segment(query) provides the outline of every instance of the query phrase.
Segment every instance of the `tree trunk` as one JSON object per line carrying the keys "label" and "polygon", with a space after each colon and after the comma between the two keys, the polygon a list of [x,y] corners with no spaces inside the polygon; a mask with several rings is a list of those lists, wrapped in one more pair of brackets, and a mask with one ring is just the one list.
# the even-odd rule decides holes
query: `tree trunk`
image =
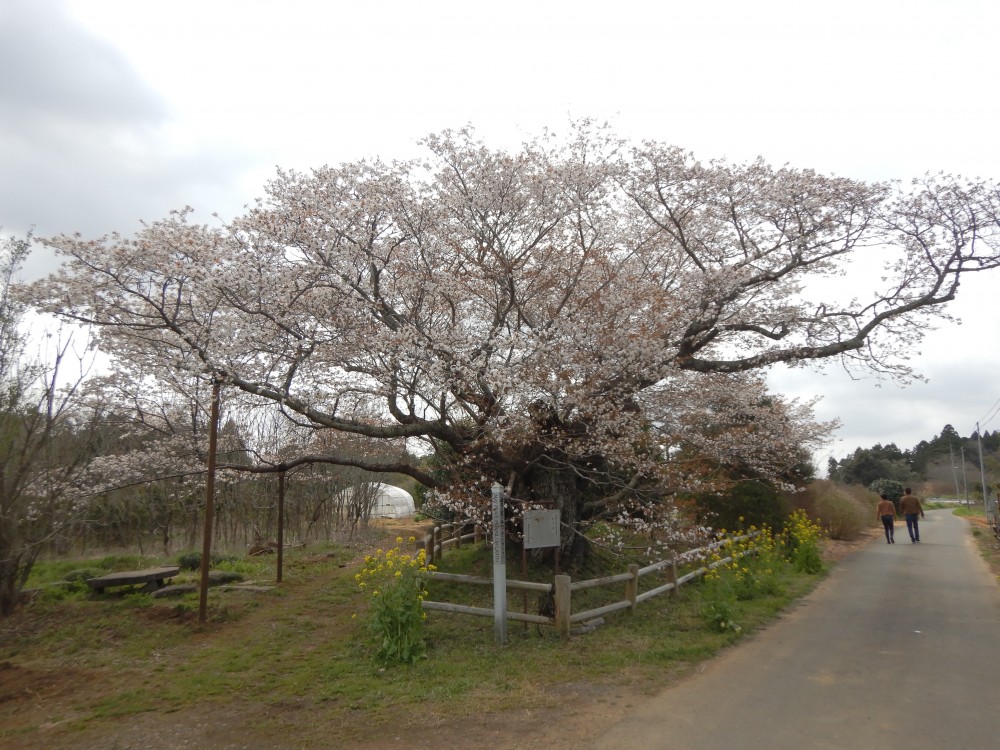
{"label": "tree trunk", "polygon": [[516,499],[532,503],[538,503],[560,510],[560,550],[562,555],[568,555],[574,548],[582,504],[583,494],[579,485],[580,478],[572,469],[549,466],[547,467],[535,467],[524,475],[519,484],[515,486],[513,494]]}

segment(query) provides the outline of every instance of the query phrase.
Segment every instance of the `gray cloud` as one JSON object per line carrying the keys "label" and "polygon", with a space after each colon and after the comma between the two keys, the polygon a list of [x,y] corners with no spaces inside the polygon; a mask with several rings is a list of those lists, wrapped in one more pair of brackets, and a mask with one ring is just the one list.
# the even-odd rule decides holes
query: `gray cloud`
{"label": "gray cloud", "polygon": [[[0,96],[0,227],[20,235],[32,229],[38,237],[77,232],[93,237],[113,231],[134,232],[141,221],[158,218],[172,210],[191,204],[206,214],[218,208],[251,160],[226,144],[203,144],[186,151],[171,145],[165,134],[171,115],[167,104],[142,79],[118,50],[76,23],[60,0],[27,0],[4,4],[0,9]],[[26,270],[30,276],[44,271],[51,262],[42,252],[35,255]]]}
{"label": "gray cloud", "polygon": [[[814,460],[820,470],[824,472],[828,457],[842,459],[856,449],[894,443],[901,449],[911,449],[922,440],[929,440],[939,434],[944,426],[950,424],[963,436],[970,436],[975,429],[976,421],[985,415],[996,398],[995,377],[989,366],[957,356],[922,359],[915,363],[925,379],[902,386],[870,376],[854,379],[832,362],[819,370],[789,370],[777,367],[769,376],[769,383],[776,392],[804,399],[819,396],[821,400],[816,409],[816,417],[823,421],[838,419],[842,426],[834,433],[832,442],[814,453]],[[996,419],[981,426],[990,431],[1000,428]]]}
{"label": "gray cloud", "polygon": [[9,128],[31,137],[34,126],[70,118],[78,124],[130,124],[142,126],[161,124],[167,117],[166,107],[159,97],[140,80],[121,53],[108,44],[77,27],[66,14],[62,4],[53,0],[32,0],[5,4],[0,10],[0,69],[13,72],[0,77],[0,97],[6,103],[0,115],[5,131]]}

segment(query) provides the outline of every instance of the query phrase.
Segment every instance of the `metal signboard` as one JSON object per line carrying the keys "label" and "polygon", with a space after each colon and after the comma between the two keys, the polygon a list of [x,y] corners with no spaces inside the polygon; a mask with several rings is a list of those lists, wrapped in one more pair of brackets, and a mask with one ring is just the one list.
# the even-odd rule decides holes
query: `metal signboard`
{"label": "metal signboard", "polygon": [[560,543],[560,510],[533,509],[524,512],[524,548],[529,549],[549,547],[558,547]]}

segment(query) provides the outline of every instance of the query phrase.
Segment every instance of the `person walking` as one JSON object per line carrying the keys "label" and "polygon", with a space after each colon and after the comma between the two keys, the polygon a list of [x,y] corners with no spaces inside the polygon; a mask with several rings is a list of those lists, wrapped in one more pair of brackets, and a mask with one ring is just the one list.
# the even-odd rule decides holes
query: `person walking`
{"label": "person walking", "polygon": [[894,544],[894,522],[896,514],[896,510],[892,501],[888,499],[887,495],[883,493],[877,506],[877,516],[883,525],[887,543]]}
{"label": "person walking", "polygon": [[923,509],[919,499],[913,495],[910,487],[905,487],[904,494],[900,499],[900,511],[903,515],[906,522],[908,532],[912,543],[920,543],[920,537],[918,519],[925,517]]}

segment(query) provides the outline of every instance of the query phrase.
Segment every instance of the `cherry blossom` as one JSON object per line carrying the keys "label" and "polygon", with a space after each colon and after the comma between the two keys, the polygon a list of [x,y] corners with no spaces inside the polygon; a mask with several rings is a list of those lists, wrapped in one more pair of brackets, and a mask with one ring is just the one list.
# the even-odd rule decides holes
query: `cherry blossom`
{"label": "cherry blossom", "polygon": [[[364,161],[305,172],[279,171],[256,206],[227,225],[198,225],[188,209],[148,225],[134,237],[55,237],[46,241],[67,261],[61,271],[32,288],[42,309],[95,326],[101,350],[153,383],[184,377],[221,382],[255,408],[274,408],[301,427],[384,441],[407,441],[436,456],[435,467],[351,458],[366,469],[406,471],[458,511],[480,515],[494,480],[525,503],[554,503],[561,509],[568,543],[580,525],[595,519],[673,523],[672,497],[720,487],[719,465],[739,463],[770,479],[781,476],[829,433],[831,424],[815,424],[809,403],[788,402],[766,391],[761,374],[773,363],[803,363],[834,357],[905,380],[913,374],[902,355],[945,310],[964,274],[997,267],[998,191],[996,184],[932,175],[908,185],[866,182],[755,163],[700,162],[686,151],[656,143],[630,144],[590,122],[580,122],[565,139],[546,132],[516,152],[490,149],[469,128],[426,137],[426,159],[398,162]],[[875,254],[884,259],[881,288],[868,276],[849,297],[834,282],[852,274],[852,263]]]}

